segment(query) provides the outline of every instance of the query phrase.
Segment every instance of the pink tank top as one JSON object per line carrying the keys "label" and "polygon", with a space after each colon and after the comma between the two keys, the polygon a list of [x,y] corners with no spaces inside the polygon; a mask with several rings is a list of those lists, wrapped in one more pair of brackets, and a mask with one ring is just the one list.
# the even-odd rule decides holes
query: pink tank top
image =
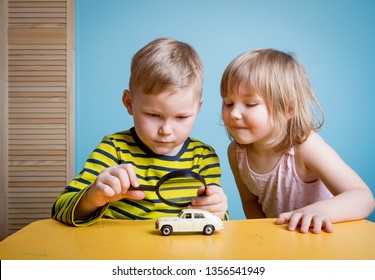
{"label": "pink tank top", "polygon": [[239,173],[242,180],[246,185],[250,192],[258,197],[258,201],[262,206],[263,211],[268,218],[275,217],[284,212],[287,212],[298,209],[316,202],[334,197],[320,179],[309,183],[302,182],[296,173],[294,155],[294,148],[291,148],[287,153],[283,154],[279,161],[271,172],[263,174],[255,173],[250,167],[247,155],[247,149],[237,145],[237,158],[239,169]]}

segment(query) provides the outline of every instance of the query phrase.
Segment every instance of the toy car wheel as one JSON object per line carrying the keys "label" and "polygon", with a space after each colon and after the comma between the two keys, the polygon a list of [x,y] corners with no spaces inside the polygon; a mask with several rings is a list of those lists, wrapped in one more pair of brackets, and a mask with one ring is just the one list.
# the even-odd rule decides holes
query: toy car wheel
{"label": "toy car wheel", "polygon": [[171,234],[173,230],[172,231],[172,227],[168,225],[164,225],[161,229],[161,232],[163,236],[167,236]]}
{"label": "toy car wheel", "polygon": [[214,227],[211,225],[206,225],[203,230],[203,233],[206,235],[210,235],[214,233]]}

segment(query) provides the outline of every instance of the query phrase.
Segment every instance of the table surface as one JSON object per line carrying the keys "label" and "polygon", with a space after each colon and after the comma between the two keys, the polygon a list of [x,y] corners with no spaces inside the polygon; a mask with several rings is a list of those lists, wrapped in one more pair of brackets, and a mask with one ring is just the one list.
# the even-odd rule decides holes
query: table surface
{"label": "table surface", "polygon": [[85,227],[71,227],[51,219],[47,219],[32,223],[0,242],[0,259],[5,260],[33,259],[50,260],[102,260],[106,259],[156,260],[248,260],[252,259],[263,260],[306,260],[317,259],[322,260],[333,259],[337,260],[348,259],[352,260],[375,259],[375,223],[364,220],[335,224],[333,233],[314,234],[310,232],[306,234],[288,231],[286,225],[274,225],[275,219],[241,220],[225,221],[223,230],[217,231],[212,236],[206,236],[199,233],[175,233],[169,236],[161,236],[160,232],[154,229],[154,221],[101,220],[91,226]]}

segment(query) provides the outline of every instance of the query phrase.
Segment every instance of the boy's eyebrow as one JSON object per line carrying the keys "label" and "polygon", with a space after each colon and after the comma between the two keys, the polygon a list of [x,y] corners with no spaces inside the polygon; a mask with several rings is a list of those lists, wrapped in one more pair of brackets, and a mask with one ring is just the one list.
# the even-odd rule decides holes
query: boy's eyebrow
{"label": "boy's eyebrow", "polygon": [[[143,111],[145,112],[159,114],[163,114],[164,112],[164,110],[160,110],[159,108],[151,107],[143,107]],[[175,111],[174,115],[192,115],[194,110],[192,109],[194,108],[185,108],[184,111],[176,112]]]}

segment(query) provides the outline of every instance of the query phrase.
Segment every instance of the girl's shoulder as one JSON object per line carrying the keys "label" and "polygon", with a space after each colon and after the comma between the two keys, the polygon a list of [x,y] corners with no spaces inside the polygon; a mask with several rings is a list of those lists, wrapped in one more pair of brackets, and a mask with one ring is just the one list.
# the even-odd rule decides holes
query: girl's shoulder
{"label": "girl's shoulder", "polygon": [[231,141],[227,148],[228,152],[235,152],[238,145],[236,142],[237,141]]}
{"label": "girl's shoulder", "polygon": [[314,132],[311,132],[310,134],[304,142],[294,148],[294,156],[295,168],[299,178],[304,182],[311,182],[316,181],[319,177],[320,171],[324,164],[328,164],[327,156],[332,153],[326,148],[329,148],[321,136]]}
{"label": "girl's shoulder", "polygon": [[238,146],[236,142],[234,141],[232,141],[228,146],[227,151],[227,155],[230,161],[231,160],[232,160],[236,158],[236,154],[237,146]]}
{"label": "girl's shoulder", "polygon": [[322,145],[326,145],[326,144],[323,138],[317,133],[313,131],[307,136],[307,137],[305,141],[301,144],[296,147],[296,151],[308,151],[311,149],[315,149],[321,147]]}
{"label": "girl's shoulder", "polygon": [[234,157],[239,152],[246,153],[246,152],[248,148],[249,147],[245,146],[239,144],[234,140],[228,145],[227,150],[228,157]]}
{"label": "girl's shoulder", "polygon": [[331,152],[332,149],[329,147],[321,136],[315,132],[311,132],[310,134],[303,143],[299,145],[294,148],[295,152],[295,157],[297,161],[306,163],[313,159],[315,159]]}
{"label": "girl's shoulder", "polygon": [[234,139],[228,146],[227,151],[227,156],[230,163],[231,164],[237,164],[238,158],[237,160],[238,152],[238,151],[242,151],[243,154],[246,150],[246,148],[245,147],[241,147]]}

